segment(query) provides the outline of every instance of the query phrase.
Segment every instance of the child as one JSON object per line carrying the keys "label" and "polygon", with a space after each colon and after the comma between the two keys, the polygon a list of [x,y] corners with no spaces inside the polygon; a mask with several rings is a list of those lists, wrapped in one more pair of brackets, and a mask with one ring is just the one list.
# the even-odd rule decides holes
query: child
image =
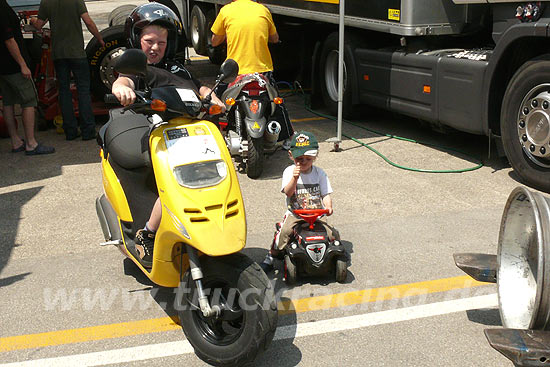
{"label": "child", "polygon": [[[152,66],[170,71],[172,78],[157,78],[148,86],[155,87],[167,85],[179,85],[187,80],[189,87],[195,87],[199,94],[204,97],[210,93],[210,88],[201,85],[183,66],[174,60],[177,48],[177,40],[181,34],[181,26],[178,16],[164,5],[152,2],[137,6],[131,13],[126,23],[125,31],[128,38],[128,44],[134,47],[140,47],[146,55],[148,64]],[[144,228],[137,231],[135,237],[135,247],[129,250],[145,268],[151,268],[156,232],[160,225],[162,214],[162,206],[159,198],[154,205],[149,219],[146,223]],[[134,90],[139,82],[139,77],[133,76],[120,75],[112,86],[112,92],[124,107],[135,102],[136,96]],[[213,92],[212,101],[225,109],[224,104]]]}
{"label": "child", "polygon": [[[294,133],[290,142],[289,157],[295,163],[286,168],[283,174],[281,191],[286,195],[287,210],[283,219],[282,226],[273,243],[271,250],[260,265],[266,273],[273,269],[273,256],[277,256],[285,247],[289,241],[295,226],[303,220],[293,214],[291,210],[302,209],[327,209],[329,216],[333,213],[331,195],[333,191],[326,173],[320,168],[313,165],[318,153],[319,145],[314,135],[305,131]],[[338,232],[323,221],[319,220],[326,228],[328,237],[332,240],[340,238]]]}

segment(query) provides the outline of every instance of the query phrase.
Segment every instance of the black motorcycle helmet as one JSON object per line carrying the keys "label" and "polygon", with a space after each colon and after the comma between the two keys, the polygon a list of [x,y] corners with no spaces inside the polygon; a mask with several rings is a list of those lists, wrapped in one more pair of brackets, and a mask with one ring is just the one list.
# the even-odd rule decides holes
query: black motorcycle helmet
{"label": "black motorcycle helmet", "polygon": [[178,17],[171,9],[164,5],[154,2],[136,7],[130,14],[126,20],[125,25],[125,32],[129,48],[141,48],[140,38],[142,29],[150,25],[158,25],[167,29],[168,33],[167,46],[164,59],[173,59],[178,49],[178,40],[182,37],[183,31],[182,25]]}

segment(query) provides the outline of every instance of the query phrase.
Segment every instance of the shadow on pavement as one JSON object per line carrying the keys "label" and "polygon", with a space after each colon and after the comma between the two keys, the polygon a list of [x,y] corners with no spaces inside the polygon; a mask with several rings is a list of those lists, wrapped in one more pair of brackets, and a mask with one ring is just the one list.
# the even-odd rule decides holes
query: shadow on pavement
{"label": "shadow on pavement", "polygon": [[[59,135],[52,129],[44,131],[37,132],[36,137],[38,141],[46,145],[52,146],[56,149],[56,153],[40,156],[28,156],[23,153],[10,153],[11,145],[9,139],[4,139],[0,140],[0,172],[9,172],[9,174],[3,174],[0,178],[0,188],[49,178],[61,175],[63,166],[92,163],[96,163],[100,162],[99,151],[99,147],[95,140],[83,141],[79,138],[73,141],[66,141],[64,135]],[[99,130],[100,125],[96,126]]]}
{"label": "shadow on pavement", "polygon": [[499,310],[495,308],[496,309],[482,309],[468,310],[466,311],[468,319],[473,322],[476,323],[488,326],[502,326],[502,322],[500,316]]}
{"label": "shadow on pavement", "polygon": [[[37,187],[33,188],[2,194],[0,194],[0,201],[2,204],[3,224],[0,228],[0,274],[7,264],[14,248],[21,245],[15,243],[21,214],[21,208],[35,196],[39,193],[42,187]],[[25,278],[29,273],[25,273],[5,278],[0,278],[0,287],[9,285]]]}

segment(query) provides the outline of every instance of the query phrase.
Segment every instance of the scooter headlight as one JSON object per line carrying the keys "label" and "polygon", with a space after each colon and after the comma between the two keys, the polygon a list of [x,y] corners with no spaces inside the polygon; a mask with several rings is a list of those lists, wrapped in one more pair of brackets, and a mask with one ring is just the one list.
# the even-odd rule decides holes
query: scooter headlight
{"label": "scooter headlight", "polygon": [[227,175],[227,167],[224,161],[220,160],[215,160],[213,161],[206,161],[183,165],[175,167],[174,172],[177,182],[182,186],[190,188],[201,188],[215,185],[224,180]]}

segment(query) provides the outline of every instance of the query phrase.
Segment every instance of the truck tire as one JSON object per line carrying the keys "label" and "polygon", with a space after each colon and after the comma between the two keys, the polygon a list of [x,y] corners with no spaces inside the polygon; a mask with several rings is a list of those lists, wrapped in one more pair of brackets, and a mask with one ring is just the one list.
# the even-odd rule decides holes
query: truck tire
{"label": "truck tire", "polygon": [[[328,36],[323,45],[320,58],[319,75],[321,94],[325,105],[330,113],[336,116],[338,112],[338,72],[339,50],[339,39],[338,32],[334,32]],[[343,114],[345,118],[353,117],[354,111],[352,101],[352,90],[351,81],[355,79],[351,75],[356,73],[351,68],[350,58],[346,55],[352,53],[353,44],[352,40],[346,39],[344,47],[344,79]]]}
{"label": "truck tire", "polygon": [[193,47],[197,54],[202,55],[207,55],[208,39],[209,32],[208,31],[206,17],[204,12],[202,8],[198,5],[194,5],[191,12],[191,24],[190,28],[191,38],[191,43]]}
{"label": "truck tire", "polygon": [[520,67],[514,75],[507,86],[501,109],[501,130],[503,146],[507,157],[514,170],[526,184],[543,191],[550,192],[550,92],[550,60],[546,59],[530,60]]}
{"label": "truck tire", "polygon": [[109,27],[111,27],[117,25],[124,25],[126,20],[126,19],[132,10],[136,8],[136,5],[130,4],[124,4],[126,5],[121,5],[112,10],[108,17],[108,21]]}
{"label": "truck tire", "polygon": [[102,101],[105,93],[110,93],[112,84],[119,75],[114,70],[115,59],[126,49],[126,39],[123,25],[118,25],[104,29],[100,32],[105,43],[105,47],[102,47],[95,37],[91,39],[86,48],[86,52],[89,62],[91,78],[91,91],[94,96]]}

